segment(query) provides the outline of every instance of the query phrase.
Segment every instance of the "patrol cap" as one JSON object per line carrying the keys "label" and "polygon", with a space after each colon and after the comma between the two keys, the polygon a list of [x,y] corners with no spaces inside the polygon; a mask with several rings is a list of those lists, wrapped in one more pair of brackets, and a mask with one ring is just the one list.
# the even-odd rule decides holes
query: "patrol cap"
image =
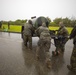
{"label": "patrol cap", "polygon": [[64,26],[63,21],[60,21],[59,24],[59,26],[62,26],[60,27]]}
{"label": "patrol cap", "polygon": [[43,21],[42,26],[45,26],[46,28],[46,23],[44,22]]}
{"label": "patrol cap", "polygon": [[32,21],[30,20],[27,21],[29,22],[27,23],[32,24]]}

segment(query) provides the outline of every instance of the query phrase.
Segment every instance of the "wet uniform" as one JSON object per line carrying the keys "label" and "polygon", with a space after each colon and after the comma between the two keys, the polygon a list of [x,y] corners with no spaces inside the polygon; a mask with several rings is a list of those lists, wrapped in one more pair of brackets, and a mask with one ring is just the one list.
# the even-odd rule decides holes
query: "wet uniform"
{"label": "wet uniform", "polygon": [[63,52],[64,52],[65,48],[65,45],[68,40],[68,36],[69,34],[66,28],[64,27],[66,26],[61,26],[58,31],[57,34],[57,38],[54,39],[55,47],[56,45],[56,50],[54,51],[58,52],[56,51]]}
{"label": "wet uniform", "polygon": [[70,60],[70,65],[67,65],[68,69],[72,71],[76,72],[76,26],[75,26],[72,31],[70,35],[70,39],[74,38],[73,39],[73,43],[74,45],[72,53]]}
{"label": "wet uniform", "polygon": [[49,51],[51,44],[51,39],[50,34],[48,28],[44,25],[42,26],[40,26],[36,31],[37,35],[38,33],[39,39],[37,46],[36,54],[37,58],[42,59],[40,60],[45,60],[45,61],[47,65],[47,67],[50,67],[50,55]]}
{"label": "wet uniform", "polygon": [[32,49],[32,38],[33,26],[31,24],[27,23],[25,23],[24,26],[23,34],[23,38],[25,46],[27,46],[27,42],[29,42],[29,48]]}

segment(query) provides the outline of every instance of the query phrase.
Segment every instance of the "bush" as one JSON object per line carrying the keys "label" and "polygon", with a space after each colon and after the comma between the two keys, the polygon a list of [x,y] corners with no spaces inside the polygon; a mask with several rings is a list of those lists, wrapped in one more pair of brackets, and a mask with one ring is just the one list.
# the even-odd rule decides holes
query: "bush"
{"label": "bush", "polygon": [[57,26],[59,25],[54,22],[52,22],[48,25],[51,26]]}

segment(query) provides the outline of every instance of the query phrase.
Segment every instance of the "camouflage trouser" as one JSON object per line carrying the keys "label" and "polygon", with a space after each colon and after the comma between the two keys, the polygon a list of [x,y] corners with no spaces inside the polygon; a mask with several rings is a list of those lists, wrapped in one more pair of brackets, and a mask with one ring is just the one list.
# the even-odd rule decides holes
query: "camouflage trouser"
{"label": "camouflage trouser", "polygon": [[56,51],[61,50],[59,51],[64,52],[65,48],[65,45],[68,40],[68,38],[63,39],[59,40],[61,39],[54,39],[54,42],[56,47]]}
{"label": "camouflage trouser", "polygon": [[32,49],[32,36],[30,35],[24,35],[23,33],[23,38],[25,46],[27,46],[27,42],[29,42],[29,48]]}
{"label": "camouflage trouser", "polygon": [[50,61],[50,54],[49,50],[51,45],[51,40],[44,39],[46,40],[39,39],[38,44],[38,46],[36,52],[36,56],[38,56],[41,60],[45,60],[46,62]]}
{"label": "camouflage trouser", "polygon": [[76,71],[76,42],[73,49],[73,50],[70,61],[70,63],[73,69]]}

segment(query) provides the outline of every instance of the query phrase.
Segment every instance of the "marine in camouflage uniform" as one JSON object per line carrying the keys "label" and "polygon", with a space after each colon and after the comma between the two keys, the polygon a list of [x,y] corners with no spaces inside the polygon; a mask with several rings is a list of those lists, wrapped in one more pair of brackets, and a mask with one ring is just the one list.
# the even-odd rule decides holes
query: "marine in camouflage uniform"
{"label": "marine in camouflage uniform", "polygon": [[38,37],[40,37],[41,32],[46,31],[48,31],[50,34],[49,30],[44,22],[43,21],[42,26],[38,27],[35,32]]}
{"label": "marine in camouflage uniform", "polygon": [[40,59],[45,61],[48,68],[51,68],[51,61],[50,63],[51,59],[50,61],[50,55],[49,51],[51,44],[51,39],[50,34],[48,28],[47,28],[45,23],[43,23],[42,26],[41,26],[36,30],[36,34],[38,34],[39,38],[38,45],[37,43],[38,47],[37,45],[36,55],[37,59]]}
{"label": "marine in camouflage uniform", "polygon": [[76,72],[76,26],[75,26],[72,31],[70,35],[70,39],[74,38],[73,39],[73,43],[74,45],[72,53],[70,60],[70,65],[67,65],[67,68],[72,71]]}
{"label": "marine in camouflage uniform", "polygon": [[68,40],[68,36],[69,34],[67,30],[63,24],[63,22],[59,22],[60,27],[58,31],[57,32],[57,38],[54,39],[54,41],[56,48],[55,53],[53,50],[53,54],[56,55],[57,55],[64,52],[65,48],[65,45]]}
{"label": "marine in camouflage uniform", "polygon": [[32,21],[30,19],[27,24],[26,22],[24,25],[23,36],[24,43],[26,47],[27,46],[27,42],[29,42],[29,48],[32,49],[32,40],[33,28]]}

